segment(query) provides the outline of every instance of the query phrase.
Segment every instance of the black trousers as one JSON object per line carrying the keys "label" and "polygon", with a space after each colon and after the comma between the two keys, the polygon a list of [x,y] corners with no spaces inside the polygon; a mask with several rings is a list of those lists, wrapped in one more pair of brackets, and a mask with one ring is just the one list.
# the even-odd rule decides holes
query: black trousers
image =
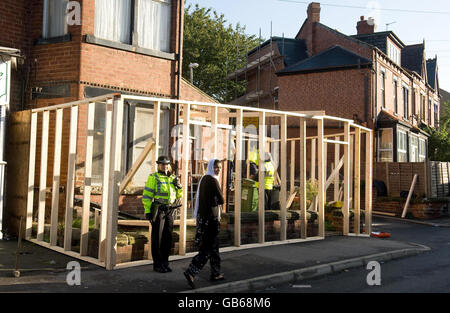
{"label": "black trousers", "polygon": [[151,240],[151,250],[153,261],[153,267],[156,268],[167,267],[169,263],[168,259],[171,251],[172,245],[173,220],[173,214],[166,215],[164,219],[164,227],[161,236],[161,243],[159,236],[161,219],[158,215],[154,223],[151,219],[151,214],[147,214],[146,216],[150,221],[152,225]]}
{"label": "black trousers", "polygon": [[220,267],[221,261],[219,253],[219,237],[218,237],[220,225],[218,220],[211,220],[208,225],[206,230],[202,237],[199,247],[199,252],[193,259],[189,266],[188,271],[192,276],[196,276],[203,268],[206,264],[209,259],[210,262],[211,276],[216,276],[220,274]]}
{"label": "black trousers", "polygon": [[266,188],[265,193],[265,210],[271,210],[272,194],[272,190],[267,190]]}

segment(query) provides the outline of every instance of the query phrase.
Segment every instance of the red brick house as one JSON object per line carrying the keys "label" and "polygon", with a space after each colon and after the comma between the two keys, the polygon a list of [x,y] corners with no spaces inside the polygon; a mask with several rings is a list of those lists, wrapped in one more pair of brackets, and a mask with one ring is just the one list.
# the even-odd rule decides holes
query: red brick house
{"label": "red brick house", "polygon": [[[14,112],[61,104],[113,93],[211,102],[215,101],[182,78],[182,56],[184,12],[184,0],[80,0],[76,1],[60,0],[1,0],[0,5],[0,47],[19,49],[21,57],[11,74],[11,99],[8,111]],[[128,170],[139,155],[152,131],[153,103],[135,101],[127,103],[125,127],[128,150],[124,152],[124,172]],[[100,185],[102,172],[101,164],[104,136],[105,106],[97,105],[95,115],[94,154],[98,156],[93,165],[93,183]],[[168,102],[161,110],[161,132],[167,140],[160,140],[159,154],[168,154],[172,139],[169,132],[177,122],[177,106]],[[51,117],[50,128],[48,162],[53,163],[55,130],[53,117]],[[133,182],[136,187],[144,186],[151,164],[135,175]],[[78,129],[84,129],[87,122],[87,106],[82,106],[78,115]],[[85,150],[85,133],[79,130],[77,150],[81,156]],[[63,128],[62,153],[67,153],[69,144],[69,133],[67,128]],[[77,171],[82,172],[84,160],[80,157],[77,161]],[[64,111],[64,124],[68,124],[70,120],[70,111]],[[63,158],[61,172],[66,173],[67,160]],[[51,186],[52,174],[49,170],[46,186]],[[40,143],[38,143],[36,163],[40,162]],[[42,123],[39,119],[37,132],[42,132]],[[8,177],[15,177],[11,166],[8,172]],[[13,159],[15,155],[9,155],[7,150],[7,161]],[[62,186],[66,178],[63,174],[61,181]]]}
{"label": "red brick house", "polygon": [[437,57],[427,60],[425,56],[425,43],[414,45],[406,45],[391,31],[377,33],[374,19],[365,20],[363,16],[357,24],[357,35],[348,36],[320,23],[320,3],[311,3],[308,7],[308,16],[295,38],[285,38],[273,37],[248,54],[249,63],[247,67],[230,75],[229,79],[243,79],[247,76],[248,84],[247,92],[235,100],[234,104],[242,104],[289,111],[314,111],[323,110],[330,115],[351,119],[376,131],[375,146],[376,160],[382,162],[423,162],[427,157],[427,134],[420,129],[421,124],[436,128],[439,120],[440,96],[439,90]]}

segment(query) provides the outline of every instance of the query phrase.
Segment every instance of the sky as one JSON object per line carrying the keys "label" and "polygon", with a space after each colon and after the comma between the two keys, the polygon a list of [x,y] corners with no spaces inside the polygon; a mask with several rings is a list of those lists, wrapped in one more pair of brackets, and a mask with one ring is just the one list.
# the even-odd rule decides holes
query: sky
{"label": "sky", "polygon": [[[347,35],[356,35],[356,25],[361,16],[374,17],[377,25],[377,31],[391,30],[407,45],[421,43],[425,38],[426,58],[438,57],[439,79],[440,88],[450,91],[450,28],[447,22],[450,18],[450,0],[432,0],[428,1],[408,0],[389,1],[385,0],[323,0],[314,0],[321,3],[321,23],[322,23]],[[306,12],[309,1],[293,0],[186,0],[186,6],[197,4],[201,7],[211,8],[219,13],[223,13],[228,23],[235,25],[239,23],[246,28],[246,34],[259,36],[260,29],[262,38],[269,39],[272,25],[272,35],[289,38],[294,38],[307,16]]]}

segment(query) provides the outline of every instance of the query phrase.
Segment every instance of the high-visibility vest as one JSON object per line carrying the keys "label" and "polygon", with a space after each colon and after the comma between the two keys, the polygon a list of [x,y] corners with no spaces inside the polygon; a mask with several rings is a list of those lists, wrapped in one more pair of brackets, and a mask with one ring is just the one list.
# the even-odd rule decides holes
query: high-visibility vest
{"label": "high-visibility vest", "polygon": [[[264,184],[265,190],[273,190],[273,188],[275,177],[274,178],[275,173],[275,169],[271,161],[266,161],[265,164],[265,171]],[[259,182],[255,182],[255,187],[258,188],[259,188]]]}
{"label": "high-visibility vest", "polygon": [[163,200],[162,202],[169,205],[173,204],[176,200],[182,198],[182,189],[175,187],[174,182],[175,176],[168,176],[158,173],[154,173],[148,177],[143,193],[142,202],[144,206],[146,214],[151,212],[152,204],[153,200]]}
{"label": "high-visibility vest", "polygon": [[270,161],[266,161],[265,164],[265,177],[264,181],[265,185],[265,190],[272,190],[273,188],[275,177],[274,178],[275,170],[273,163]]}

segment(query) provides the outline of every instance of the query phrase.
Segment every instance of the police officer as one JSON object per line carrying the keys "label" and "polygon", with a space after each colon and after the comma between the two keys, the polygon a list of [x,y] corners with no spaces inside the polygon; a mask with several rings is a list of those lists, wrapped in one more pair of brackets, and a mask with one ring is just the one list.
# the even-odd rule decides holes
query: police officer
{"label": "police officer", "polygon": [[176,176],[171,174],[169,170],[170,162],[169,158],[165,156],[160,156],[157,161],[158,167],[157,172],[149,176],[144,189],[142,201],[145,209],[146,218],[150,221],[152,226],[151,241],[151,251],[153,259],[153,264],[154,270],[161,273],[172,272],[168,260],[170,254],[172,243],[173,221],[174,210],[169,207],[175,204],[179,204],[182,196],[182,188]]}

